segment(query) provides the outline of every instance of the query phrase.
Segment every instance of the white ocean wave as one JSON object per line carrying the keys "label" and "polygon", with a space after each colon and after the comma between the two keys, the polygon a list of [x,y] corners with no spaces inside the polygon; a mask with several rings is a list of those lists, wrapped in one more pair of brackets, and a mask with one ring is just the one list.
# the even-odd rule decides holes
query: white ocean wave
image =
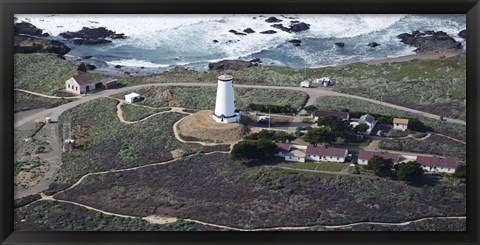
{"label": "white ocean wave", "polygon": [[165,64],[158,64],[143,60],[133,59],[124,59],[120,60],[106,61],[106,63],[113,66],[118,65],[129,67],[136,67],[155,68],[168,67],[171,65]]}

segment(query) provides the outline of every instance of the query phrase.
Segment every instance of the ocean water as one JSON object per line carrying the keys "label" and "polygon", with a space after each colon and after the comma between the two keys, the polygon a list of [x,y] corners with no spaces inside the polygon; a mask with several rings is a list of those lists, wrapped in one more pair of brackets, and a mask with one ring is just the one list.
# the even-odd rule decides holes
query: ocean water
{"label": "ocean water", "polygon": [[[68,42],[65,43],[72,49],[69,54],[78,57],[90,55],[94,57],[85,61],[95,65],[102,70],[115,70],[114,65],[122,65],[121,71],[137,73],[153,73],[165,71],[179,65],[200,71],[208,70],[208,63],[225,59],[249,59],[260,58],[263,65],[275,65],[295,67],[317,67],[395,57],[413,54],[414,48],[402,44],[396,36],[401,33],[422,30],[444,31],[459,41],[464,41],[456,34],[467,27],[465,15],[302,15],[122,15],[15,15],[19,21],[29,22],[52,35],[52,39],[63,40],[57,34],[67,31],[77,31],[84,27],[105,27],[118,33],[123,33],[129,38],[116,40],[109,44],[89,46],[76,45]],[[297,33],[289,33],[270,27],[271,23],[264,22],[269,16],[276,16],[284,26],[288,26],[291,20],[297,20],[311,25],[309,30]],[[251,28],[257,32],[243,36],[230,33],[231,29],[241,31],[246,28]],[[296,47],[286,41],[299,38],[302,42],[301,46]],[[375,48],[366,47],[369,42],[376,42],[382,45]],[[345,48],[336,48],[334,42],[345,42]],[[276,30],[276,34],[259,34],[266,30]],[[212,41],[218,39],[218,44]]]}

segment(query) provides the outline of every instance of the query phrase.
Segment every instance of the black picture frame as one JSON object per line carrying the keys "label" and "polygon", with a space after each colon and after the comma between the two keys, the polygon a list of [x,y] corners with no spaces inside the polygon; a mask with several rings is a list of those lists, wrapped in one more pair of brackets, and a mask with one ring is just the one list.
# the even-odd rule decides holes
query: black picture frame
{"label": "black picture frame", "polygon": [[467,15],[467,156],[468,163],[478,163],[480,159],[479,140],[480,136],[478,128],[480,90],[478,85],[480,76],[479,61],[480,53],[480,3],[476,0],[396,0],[392,1],[372,0],[296,0],[208,0],[204,1],[186,0],[81,0],[66,1],[52,0],[2,0],[0,4],[1,8],[1,54],[0,72],[2,80],[0,91],[1,100],[0,113],[1,162],[0,167],[0,238],[1,244],[160,244],[222,244],[226,243],[251,244],[304,244],[308,243],[329,244],[479,244],[479,215],[478,208],[480,192],[478,177],[480,173],[477,164],[469,164],[467,168],[467,232],[253,232],[249,233],[235,232],[50,232],[13,232],[13,79],[14,75],[13,58],[13,14],[48,14],[60,13],[67,14],[154,14],[219,14],[223,13],[252,14],[294,13],[315,14],[329,13],[396,14],[400,13],[417,14],[431,14],[446,13]]}

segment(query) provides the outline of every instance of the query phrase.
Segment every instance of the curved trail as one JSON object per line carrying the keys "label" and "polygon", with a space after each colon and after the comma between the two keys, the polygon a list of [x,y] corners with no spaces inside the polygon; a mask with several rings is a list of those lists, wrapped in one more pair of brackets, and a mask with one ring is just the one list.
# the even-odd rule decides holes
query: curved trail
{"label": "curved trail", "polygon": [[54,96],[48,95],[43,94],[31,91],[16,88],[13,90],[26,93],[42,97],[46,98],[57,99],[80,99],[85,97],[82,95],[67,97]]}
{"label": "curved trail", "polygon": [[[124,103],[125,105],[125,102],[120,100],[120,103],[117,104],[116,109],[117,109],[116,112],[117,116],[122,123],[129,124],[134,124],[142,122],[147,120],[157,115],[174,112],[185,114],[189,114],[188,115],[191,113],[184,112],[182,108],[173,108],[169,109],[171,110],[154,113],[146,117],[139,120],[133,121],[128,121],[124,119],[123,115],[123,111],[121,108]],[[155,108],[158,109],[160,108]]]}
{"label": "curved trail", "polygon": [[[237,231],[270,231],[293,230],[304,230],[316,227],[321,227],[327,229],[338,229],[347,228],[359,225],[370,225],[393,226],[405,226],[414,223],[428,220],[441,219],[445,220],[450,219],[466,219],[466,216],[453,216],[451,217],[428,217],[402,222],[395,223],[381,222],[359,222],[341,225],[322,225],[300,226],[269,227],[265,228],[241,228],[211,223],[193,219],[183,219],[183,220],[200,224],[213,227],[232,230]],[[133,216],[114,213],[102,210],[89,206],[80,203],[59,199],[57,199],[52,196],[47,196],[42,193],[42,198],[30,204],[41,201],[56,201],[69,204],[76,205],[81,207],[108,215],[115,216],[123,218],[140,218],[150,223],[155,224],[169,224],[174,223],[179,219],[175,217],[161,217],[153,215],[144,217]]]}
{"label": "curved trail", "polygon": [[[50,116],[53,121],[57,121],[60,114],[67,110],[84,103],[98,98],[107,97],[116,94],[133,90],[149,87],[184,86],[189,87],[216,87],[217,83],[155,83],[151,84],[146,84],[120,88],[118,89],[106,90],[93,94],[89,94],[75,101],[39,112],[16,121],[14,125],[15,128],[19,127],[31,121],[48,116]],[[418,114],[430,118],[437,119],[441,116],[425,112],[392,104],[371,99],[332,91],[324,88],[306,88],[294,87],[274,86],[256,85],[234,84],[235,87],[268,89],[284,89],[304,92],[308,94],[309,98],[305,106],[313,104],[316,99],[322,96],[339,96],[353,98],[362,100],[377,104]],[[466,125],[466,122],[457,119],[445,118],[447,123],[454,123],[464,125]]]}

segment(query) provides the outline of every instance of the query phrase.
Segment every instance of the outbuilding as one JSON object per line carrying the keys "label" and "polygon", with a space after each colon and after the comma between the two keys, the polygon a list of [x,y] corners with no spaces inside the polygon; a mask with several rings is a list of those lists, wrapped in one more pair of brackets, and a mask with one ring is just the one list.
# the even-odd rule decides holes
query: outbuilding
{"label": "outbuilding", "polygon": [[408,124],[409,120],[408,119],[400,118],[394,118],[393,123],[393,129],[397,130],[401,130],[404,131],[408,129]]}
{"label": "outbuilding", "polygon": [[311,85],[312,84],[308,81],[303,81],[300,83],[300,87],[307,88],[309,88]]}
{"label": "outbuilding", "polygon": [[65,82],[66,90],[67,91],[76,94],[84,94],[88,92],[96,89],[96,83],[93,77],[90,73],[82,73],[72,77]]}
{"label": "outbuilding", "polygon": [[140,95],[137,93],[132,92],[132,93],[125,95],[125,101],[128,103],[133,103],[139,101],[140,101]]}
{"label": "outbuilding", "polygon": [[103,89],[112,89],[116,88],[118,84],[116,79],[105,79],[101,81],[101,85]]}

